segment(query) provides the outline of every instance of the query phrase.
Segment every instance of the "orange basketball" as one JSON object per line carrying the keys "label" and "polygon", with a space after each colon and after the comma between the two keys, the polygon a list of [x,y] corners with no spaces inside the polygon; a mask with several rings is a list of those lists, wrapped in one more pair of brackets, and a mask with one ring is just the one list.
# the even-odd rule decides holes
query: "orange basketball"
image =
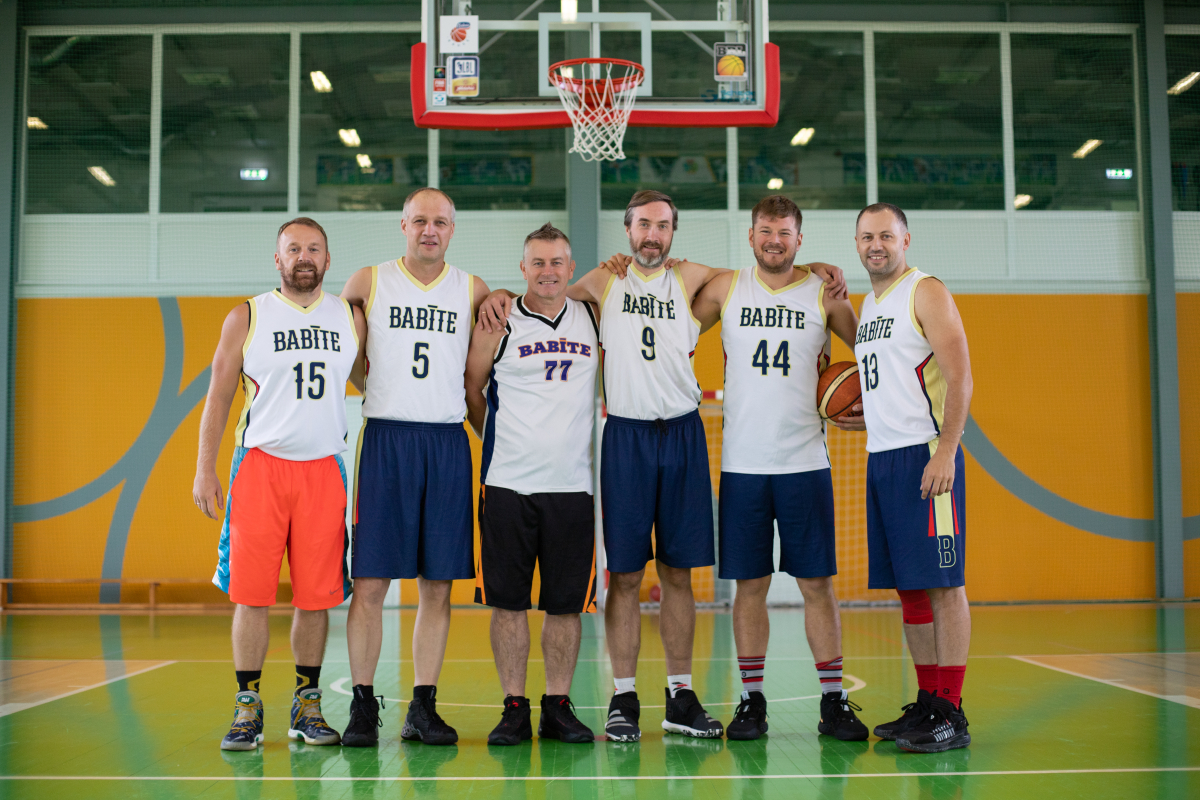
{"label": "orange basketball", "polygon": [[824,369],[819,376],[816,399],[820,417],[827,420],[836,419],[849,412],[852,406],[861,402],[861,391],[858,365],[853,362],[837,362]]}
{"label": "orange basketball", "polygon": [[745,64],[741,58],[735,55],[725,55],[718,61],[717,68],[717,73],[721,75],[738,76],[745,74]]}

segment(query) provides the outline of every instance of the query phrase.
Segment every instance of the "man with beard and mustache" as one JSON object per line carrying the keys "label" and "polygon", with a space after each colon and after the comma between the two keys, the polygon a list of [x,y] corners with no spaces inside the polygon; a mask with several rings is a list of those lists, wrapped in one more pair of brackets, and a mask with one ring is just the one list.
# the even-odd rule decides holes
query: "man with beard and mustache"
{"label": "man with beard and mustache", "polygon": [[[679,213],[668,195],[652,190],[635,192],[625,211],[625,227],[633,256],[617,255],[573,285],[567,297],[597,303],[600,308],[600,340],[605,353],[603,382],[608,414],[603,436],[601,468],[601,498],[609,583],[605,609],[606,637],[616,687],[605,728],[609,741],[639,741],[640,706],[635,683],[641,628],[639,591],[647,562],[655,558],[661,586],[660,625],[667,667],[665,731],[711,739],[722,736],[723,725],[706,713],[692,687],[691,664],[696,620],[690,570],[715,564],[711,487],[706,437],[698,409],[702,394],[691,365],[701,326],[690,310],[693,299],[706,283],[725,272],[694,263],[667,260]],[[503,326],[505,296],[498,293],[480,309],[486,325],[493,317]],[[840,269],[828,267],[829,273],[839,281],[841,295],[846,292]]]}
{"label": "man with beard and mustache", "polygon": [[831,576],[836,574],[833,486],[823,424],[814,403],[820,366],[828,362],[829,330],[853,348],[857,320],[848,298],[834,298],[807,266],[794,264],[802,240],[800,208],[786,196],[763,197],[752,210],[749,239],[757,265],[734,272],[723,272],[704,286],[691,306],[704,331],[723,320],[720,333],[725,356],[724,413],[719,501],[720,578],[738,581],[732,622],[743,686],[741,701],[727,730],[729,739],[758,739],[767,729],[767,704],[763,684],[770,625],[765,599],[772,580],[775,525],[779,530],[780,570],[794,576],[805,600],[805,629],[822,690],[819,732],[844,740],[866,740],[868,733],[843,689],[840,616]]}
{"label": "man with beard and mustache", "polygon": [[855,347],[863,393],[862,416],[838,421],[841,428],[867,431],[867,505],[869,589],[896,589],[902,604],[905,634],[918,676],[918,697],[897,720],[875,727],[875,735],[894,740],[902,750],[928,753],[966,747],[971,740],[961,698],[972,625],[965,587],[965,467],[961,442],[973,389],[967,338],[953,298],[942,282],[907,265],[906,254],[911,238],[903,210],[886,202],[863,208],[855,225],[858,254],[871,279],[872,291],[864,298]]}
{"label": "man with beard and mustache", "polygon": [[[347,380],[362,388],[366,323],[362,312],[320,288],[331,261],[324,230],[313,220],[302,216],[285,223],[278,232],[275,258],[282,288],[256,296],[227,314],[212,365],[212,375],[201,422],[199,453],[192,498],[200,511],[215,520],[220,509],[226,510],[219,546],[219,562],[213,581],[236,605],[233,621],[233,655],[238,688],[233,725],[221,743],[222,750],[254,750],[263,739],[263,706],[258,687],[269,643],[268,610],[275,603],[281,561],[286,548],[290,568],[294,614],[290,643],[296,663],[296,684],[288,734],[309,744],[334,745],[341,739],[321,716],[319,678],[328,627],[327,609],[341,604],[350,590],[345,561],[346,470],[339,454],[346,449],[345,389]],[[245,403],[236,431],[227,507],[215,469],[220,441],[239,382],[245,391]]]}

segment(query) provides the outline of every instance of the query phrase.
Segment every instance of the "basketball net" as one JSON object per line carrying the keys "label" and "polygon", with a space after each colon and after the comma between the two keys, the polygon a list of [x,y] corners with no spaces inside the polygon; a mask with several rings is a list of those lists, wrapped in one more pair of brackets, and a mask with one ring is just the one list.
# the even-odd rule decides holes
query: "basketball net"
{"label": "basketball net", "polygon": [[[549,68],[550,78],[571,121],[574,133],[574,142],[570,152],[580,154],[584,161],[625,159],[622,143],[637,91],[644,78],[644,67],[633,62],[616,59],[578,59],[558,63]],[[584,70],[592,73],[592,77],[583,77]]]}

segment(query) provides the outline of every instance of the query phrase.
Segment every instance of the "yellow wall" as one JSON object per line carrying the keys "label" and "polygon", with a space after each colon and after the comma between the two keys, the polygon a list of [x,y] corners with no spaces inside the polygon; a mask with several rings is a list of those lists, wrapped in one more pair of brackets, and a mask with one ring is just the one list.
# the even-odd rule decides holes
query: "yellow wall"
{"label": "yellow wall", "polygon": [[[999,450],[1031,479],[1075,503],[1107,513],[1140,518],[1153,516],[1145,297],[1122,295],[1072,296],[973,296],[957,297],[970,341],[975,382],[974,419]],[[85,485],[114,464],[137,438],[155,405],[165,352],[159,305],[155,299],[28,299],[19,301],[16,364],[14,504],[49,500]],[[968,453],[968,587],[975,600],[1146,598],[1154,594],[1153,546],[1107,539],[1052,520],[997,485]],[[200,413],[197,405],[175,431],[154,466],[133,517],[123,562],[126,577],[210,579],[214,566],[220,526],[197,513],[190,500]],[[120,485],[88,505],[58,517],[14,526],[14,577],[97,577]],[[863,435],[830,432],[839,530],[839,595],[844,599],[883,599],[891,594],[866,590]],[[1200,328],[1200,295],[1179,296],[1181,396],[1184,400],[1185,515],[1200,514],[1200,427],[1193,412],[1200,380],[1200,354],[1182,343],[1196,341]],[[180,390],[209,364],[223,318],[238,298],[180,298],[185,346]],[[703,336],[695,357],[701,387],[711,391],[723,386],[723,360],[718,329]],[[14,599],[29,601],[95,601],[96,588],[23,587]],[[220,601],[223,597],[214,587],[200,585],[160,589],[161,601]],[[1200,547],[1188,543],[1188,594],[1200,595]],[[222,446],[218,471],[225,483],[232,451],[232,426],[241,405],[237,400]],[[465,581],[454,587],[454,603],[471,603],[474,587]],[[708,426],[716,476],[719,422]],[[697,576],[700,597],[711,597],[711,574]],[[405,582],[402,601],[416,602],[415,586]],[[850,360],[848,350],[837,341],[833,360]],[[125,600],[142,600],[145,589],[126,589]],[[470,436],[477,472],[480,447]]]}
{"label": "yellow wall", "polygon": [[[1177,294],[1177,330],[1181,436],[1183,497],[1183,513],[1185,517],[1200,515],[1200,414],[1200,345],[1200,293]],[[1200,538],[1184,543],[1185,594],[1190,597],[1200,596]]]}

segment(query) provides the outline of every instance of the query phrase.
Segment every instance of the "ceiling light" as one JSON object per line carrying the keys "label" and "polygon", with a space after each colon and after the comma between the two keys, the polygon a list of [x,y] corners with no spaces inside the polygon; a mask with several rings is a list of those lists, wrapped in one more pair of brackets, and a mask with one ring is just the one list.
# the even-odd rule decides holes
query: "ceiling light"
{"label": "ceiling light", "polygon": [[1078,149],[1072,154],[1074,159],[1082,159],[1099,147],[1103,143],[1102,140],[1096,139],[1089,139]]}
{"label": "ceiling light", "polygon": [[87,168],[89,173],[99,182],[106,187],[111,187],[116,185],[116,181],[111,176],[103,166],[91,166]]}
{"label": "ceiling light", "polygon": [[1107,179],[1127,180],[1131,180],[1133,176],[1133,168],[1108,168],[1104,171]]}
{"label": "ceiling light", "polygon": [[267,168],[244,168],[240,170],[240,179],[248,181],[264,181],[268,179],[269,171]]}
{"label": "ceiling light", "polygon": [[369,155],[360,153],[355,156],[359,167],[365,169],[372,168],[372,162]]}
{"label": "ceiling light", "polygon": [[1188,90],[1200,80],[1200,72],[1194,71],[1178,81],[1166,92],[1170,95],[1179,95]]}
{"label": "ceiling light", "polygon": [[576,23],[578,6],[577,0],[561,0],[560,7],[561,21],[564,23]]}
{"label": "ceiling light", "polygon": [[333,88],[331,83],[323,71],[310,71],[310,77],[314,90],[319,93],[327,93],[332,92]]}
{"label": "ceiling light", "polygon": [[772,178],[768,180],[767,188],[773,190],[780,190],[783,186],[783,180],[780,178]]}
{"label": "ceiling light", "polygon": [[356,129],[339,129],[338,134],[340,139],[345,146],[350,147],[357,147],[362,144]]}
{"label": "ceiling light", "polygon": [[29,116],[27,119],[27,126],[29,129],[40,130],[45,130],[49,127],[40,117],[34,116]]}
{"label": "ceiling light", "polygon": [[791,146],[806,146],[811,140],[815,133],[815,129],[811,127],[801,128],[791,139]]}
{"label": "ceiling light", "polygon": [[1033,199],[1031,195],[1025,194],[1017,194],[1014,199],[1014,209],[1020,209],[1030,204]]}

